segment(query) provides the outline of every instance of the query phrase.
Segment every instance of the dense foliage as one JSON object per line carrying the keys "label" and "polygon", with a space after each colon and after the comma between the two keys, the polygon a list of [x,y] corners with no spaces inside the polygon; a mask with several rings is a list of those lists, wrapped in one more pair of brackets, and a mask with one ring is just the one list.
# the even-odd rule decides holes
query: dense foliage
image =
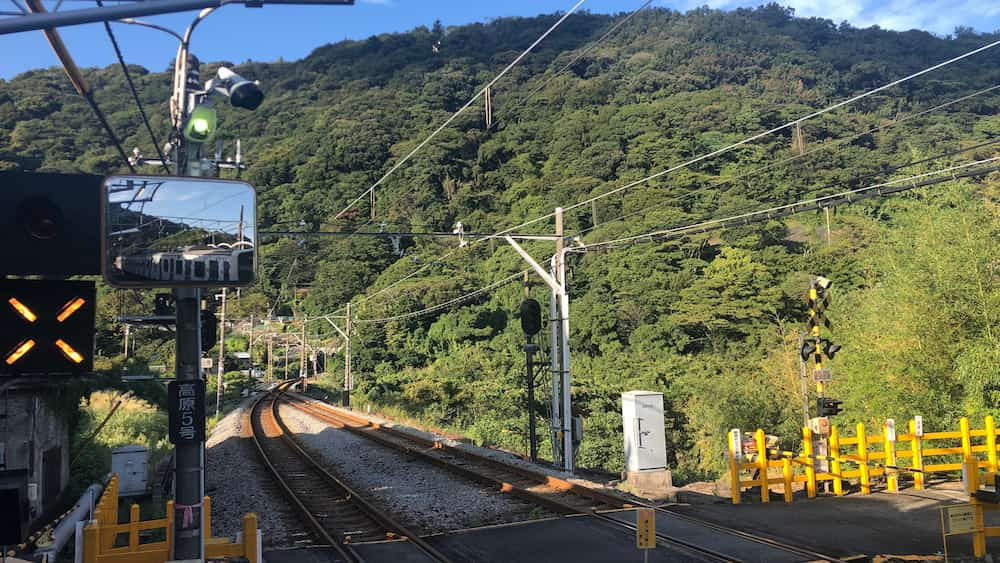
{"label": "dense foliage", "polygon": [[[458,220],[471,232],[496,232],[631,182],[983,45],[998,38],[961,29],[946,39],[916,30],[902,33],[794,17],[790,10],[773,5],[735,12],[646,10],[527,98],[613,23],[611,16],[576,15],[494,88],[496,126],[486,129],[480,104],[468,110],[377,189],[373,210],[367,197],[339,219],[334,216],[469,98],[555,20],[553,16],[507,19],[447,29],[439,26],[323,46],[299,62],[238,64],[239,73],[262,81],[268,98],[254,114],[220,108],[225,136],[241,137],[252,164],[245,177],[259,189],[261,224],[317,231],[450,231]],[[1000,214],[995,173],[836,210],[828,237],[823,214],[809,214],[687,238],[571,257],[574,401],[587,427],[579,463],[616,471],[622,468],[620,393],[632,389],[662,390],[666,399],[668,456],[687,479],[718,472],[726,430],[765,427],[792,446],[801,421],[797,332],[804,327],[807,280],[818,273],[832,279],[832,337],[845,346],[834,362],[830,393],[845,400],[841,423],[923,415],[929,426],[941,427],[960,415],[994,412],[1000,398]],[[454,240],[359,237],[269,239],[261,248],[261,283],[230,302],[232,316],[343,314],[344,303],[356,303],[355,373],[363,399],[514,449],[524,451],[523,338],[516,315],[524,291],[517,283],[441,311],[387,322],[366,322],[431,307],[521,271],[527,265],[501,241],[481,241],[458,250]],[[917,113],[1000,82],[996,56],[989,51],[809,121],[721,155],[567,212],[567,229],[587,243],[718,217],[921,173],[996,154],[995,145],[947,154],[998,138],[1000,100],[993,91],[923,115]],[[94,120],[59,72],[45,69],[0,82],[0,166],[112,173],[122,168]],[[133,146],[152,152],[117,67],[87,71],[113,127]],[[165,132],[170,75],[134,68],[143,100],[157,130]],[[127,292],[104,300],[102,350],[111,357],[121,345],[114,313],[149,308],[149,297]],[[174,348],[164,337],[142,335],[138,356],[148,363],[170,363]],[[339,352],[337,333],[324,322],[310,324],[311,334]],[[522,232],[552,232],[550,219],[525,227]],[[539,258],[552,254],[547,242],[526,245]],[[545,287],[533,280],[532,295],[546,304]],[[539,389],[542,411],[548,383],[543,371]]]}

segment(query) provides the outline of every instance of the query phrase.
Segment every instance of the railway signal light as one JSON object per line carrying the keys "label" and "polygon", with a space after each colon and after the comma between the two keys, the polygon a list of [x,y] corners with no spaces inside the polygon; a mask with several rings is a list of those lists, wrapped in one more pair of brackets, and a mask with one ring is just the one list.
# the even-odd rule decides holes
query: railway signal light
{"label": "railway signal light", "polygon": [[45,374],[78,374],[93,371],[95,304],[95,287],[93,282],[80,281],[28,280],[1,280],[0,285],[0,324],[4,329],[0,335],[0,375]]}
{"label": "railway signal light", "polygon": [[210,350],[216,344],[218,329],[218,321],[214,312],[206,309],[201,311],[201,348],[203,352]]}
{"label": "railway signal light", "polygon": [[817,413],[819,417],[834,416],[842,412],[843,409],[840,408],[842,401],[831,398],[821,397],[817,399]]}
{"label": "railway signal light", "polygon": [[522,302],[520,309],[520,319],[523,332],[529,336],[533,336],[541,331],[541,307],[538,301],[530,298]]}
{"label": "railway signal light", "polygon": [[47,173],[0,172],[0,246],[0,275],[42,275],[63,276],[96,274],[100,272],[100,187],[103,177],[92,175]]}
{"label": "railway signal light", "polygon": [[189,141],[197,143],[207,143],[213,140],[217,132],[217,124],[218,120],[216,110],[209,103],[202,103],[194,108],[191,112],[184,127],[183,132],[184,137]]}

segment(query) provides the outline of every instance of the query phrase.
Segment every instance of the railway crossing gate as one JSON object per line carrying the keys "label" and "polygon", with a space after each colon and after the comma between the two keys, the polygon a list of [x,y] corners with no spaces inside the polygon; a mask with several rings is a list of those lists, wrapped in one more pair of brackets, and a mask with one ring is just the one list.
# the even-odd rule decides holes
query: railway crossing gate
{"label": "railway crossing gate", "polygon": [[[174,502],[168,500],[164,518],[141,521],[139,504],[132,504],[127,522],[119,523],[119,476],[114,474],[94,508],[92,521],[78,524],[77,535],[82,537],[83,553],[81,563],[164,563],[172,559],[174,526]],[[235,541],[225,538],[211,537],[211,499],[206,495],[203,499],[204,559],[234,557],[244,558],[251,563],[262,563],[261,536],[255,513],[244,514],[242,532]]]}
{"label": "railway crossing gate", "polygon": [[770,502],[770,486],[780,484],[784,502],[792,502],[796,483],[803,483],[809,499],[816,497],[818,483],[831,482],[834,495],[841,496],[845,493],[844,480],[857,480],[861,494],[871,494],[874,479],[884,478],[887,492],[898,492],[901,479],[910,480],[915,489],[924,489],[929,474],[956,476],[966,470],[966,461],[971,459],[977,469],[985,469],[990,476],[998,473],[997,430],[993,416],[985,416],[982,428],[971,429],[968,418],[961,418],[958,431],[924,432],[922,420],[918,417],[908,421],[908,433],[897,433],[895,420],[888,419],[878,434],[869,434],[864,424],[856,424],[854,436],[843,436],[836,426],[829,426],[829,449],[826,453],[814,451],[814,431],[808,427],[803,427],[801,452],[782,451],[768,444],[764,430],[760,428],[745,437],[737,428],[729,432],[728,456],[732,504],[740,504],[743,499],[743,490],[751,487],[759,490],[760,502]]}

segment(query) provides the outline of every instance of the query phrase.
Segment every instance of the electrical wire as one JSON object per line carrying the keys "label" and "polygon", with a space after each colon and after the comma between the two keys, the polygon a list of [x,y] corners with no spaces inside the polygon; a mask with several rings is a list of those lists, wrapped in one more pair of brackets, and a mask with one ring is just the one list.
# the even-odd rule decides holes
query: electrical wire
{"label": "electrical wire", "polygon": [[[759,221],[773,219],[818,208],[831,207],[877,196],[885,196],[920,187],[960,178],[982,175],[1000,169],[996,166],[985,169],[955,174],[960,170],[1000,160],[999,156],[860,188],[840,192],[790,204],[776,205],[766,209],[740,213],[721,219],[711,219],[643,234],[567,248],[567,252],[579,253],[628,246],[632,246],[634,241],[656,242]],[[531,270],[529,268],[495,283],[437,305],[416,311],[379,319],[359,319],[355,322],[379,324],[427,315],[462,304],[480,295],[509,284]],[[915,161],[891,169],[888,173],[999,143],[999,138],[990,141]],[[798,191],[795,196],[821,191],[843,183],[839,183]],[[951,172],[949,176],[923,180]],[[889,188],[900,184],[905,184],[901,187]],[[875,176],[870,174],[857,179]],[[752,209],[751,205],[743,209]]]}
{"label": "electrical wire", "polygon": [[[103,22],[107,34],[112,45],[119,63],[122,69],[132,96],[136,104],[146,129],[150,136],[163,168],[166,174],[170,176],[171,172],[167,165],[167,161],[160,144],[152,128],[132,78],[131,73],[128,68],[116,38],[108,21]],[[96,0],[97,7],[103,7],[103,0]]]}
{"label": "electrical wire", "polygon": [[[567,207],[564,211],[574,209],[616,193],[626,190],[690,165],[723,153],[758,139],[855,102],[953,63],[964,59],[999,45],[1000,41],[996,41],[911,74],[907,76],[837,103],[780,126],[754,135],[743,140],[636,181]],[[437,260],[443,260],[453,255],[463,248],[468,248],[480,241],[501,236],[541,221],[554,217],[555,213],[551,213],[499,231],[491,237],[470,240],[468,245],[452,250]],[[393,283],[366,297],[361,301],[366,301],[417,275],[428,268],[432,263],[428,263]],[[994,86],[954,101],[954,103],[991,91]],[[334,313],[342,311],[343,307]],[[943,105],[932,110],[940,109]]]}
{"label": "electrical wire", "polygon": [[[871,173],[857,177],[855,180],[864,180],[887,174],[891,174],[910,167],[975,150],[1000,143],[1000,138],[992,140],[925,158],[889,168],[883,171]],[[614,218],[601,223],[576,232],[571,235],[579,237],[600,227],[639,215],[644,214],[654,209],[660,208],[665,206],[704,192],[708,189],[716,187],[721,184],[715,185],[690,191],[660,202]],[[819,191],[841,185],[843,182],[834,182],[823,186],[797,191],[795,195]]]}
{"label": "electrical wire", "polygon": [[[641,179],[630,182],[622,186],[565,207],[563,211],[569,211],[604,198],[638,186],[652,180],[708,159],[725,153],[759,139],[773,134],[808,120],[825,114],[921,76],[928,73],[1000,45],[1000,39],[988,44],[888,83],[876,88],[816,111],[794,120],[773,128],[758,133],[739,141],[660,171]],[[554,217],[556,213],[550,213],[525,222],[500,232],[499,234],[505,234],[547,219]]]}
{"label": "electrical wire", "polygon": [[510,284],[518,280],[526,273],[532,270],[529,268],[487,286],[442,303],[420,310],[384,318],[372,319],[355,319],[354,323],[379,324],[383,324],[395,321],[419,317],[429,315],[464,303],[479,296],[490,292]]}
{"label": "electrical wire", "polygon": [[[1000,170],[1000,166],[994,166],[970,172],[956,173],[958,171],[985,164],[1000,161],[999,157],[979,160],[934,171],[810,199],[718,219],[714,219],[695,224],[671,228],[589,244],[579,247],[568,248],[567,252],[584,252],[626,245],[637,242],[659,242],[668,239],[702,233],[711,230],[752,223],[756,219],[769,220],[800,212],[848,203],[872,197],[889,195],[923,186],[966,177],[977,176]],[[940,174],[950,174],[941,178]],[[932,176],[939,177],[928,180]]]}
{"label": "electrical wire", "polygon": [[[117,150],[125,164],[132,174],[136,173],[135,169],[103,112],[98,105],[80,71],[70,55],[57,30],[53,28],[49,28],[42,31],[60,62],[69,80],[79,95],[85,99],[104,129],[110,140]],[[31,13],[47,13],[40,0],[24,0]]]}
{"label": "electrical wire", "polygon": [[[521,107],[533,98],[536,94],[547,86],[564,72],[585,56],[641,11],[651,5],[653,0],[647,0],[631,12],[625,17],[617,22],[608,30],[596,40],[589,45],[553,74],[540,85],[535,88],[509,108],[506,107],[502,109],[516,109]],[[492,122],[491,128],[497,126],[502,120],[498,119]]]}
{"label": "electrical wire", "polygon": [[577,3],[509,64],[495,77],[481,89],[469,100],[403,158],[390,168],[383,176],[351,202],[342,210],[335,215],[334,220],[339,218],[362,199],[371,193],[398,169],[426,145],[464,111],[483,95],[485,91],[491,87],[505,75],[525,57],[540,43],[554,31],[586,1],[578,0]]}

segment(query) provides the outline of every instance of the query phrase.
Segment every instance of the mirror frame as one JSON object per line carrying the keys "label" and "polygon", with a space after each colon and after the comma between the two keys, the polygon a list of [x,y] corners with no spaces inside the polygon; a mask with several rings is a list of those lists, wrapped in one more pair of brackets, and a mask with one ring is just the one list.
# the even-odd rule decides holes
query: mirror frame
{"label": "mirror frame", "polygon": [[[126,289],[194,288],[246,287],[256,283],[258,277],[259,259],[257,228],[258,222],[257,197],[256,187],[246,181],[203,177],[132,174],[116,174],[104,177],[100,189],[100,234],[101,272],[104,281],[111,287]],[[112,178],[143,178],[168,180],[172,179],[193,182],[238,184],[249,188],[253,199],[254,242],[253,249],[253,266],[251,280],[243,282],[214,283],[206,280],[165,282],[156,280],[132,282],[117,280],[111,275],[111,262],[107,253],[108,231],[108,210],[109,202],[107,186]]]}

